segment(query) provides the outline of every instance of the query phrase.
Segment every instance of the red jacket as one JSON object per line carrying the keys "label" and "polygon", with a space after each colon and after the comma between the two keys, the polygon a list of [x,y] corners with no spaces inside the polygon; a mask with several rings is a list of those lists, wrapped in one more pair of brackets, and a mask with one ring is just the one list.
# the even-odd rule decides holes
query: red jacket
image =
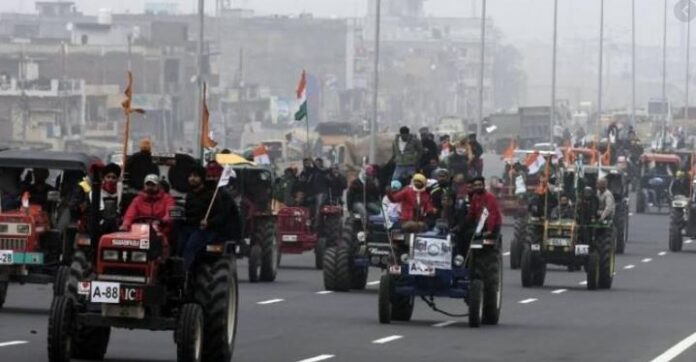
{"label": "red jacket", "polygon": [[162,191],[152,197],[143,192],[136,196],[130,204],[124,218],[122,225],[129,229],[135,219],[143,217],[152,217],[161,220],[165,223],[169,223],[169,210],[175,205],[175,201],[172,196]]}
{"label": "red jacket", "polygon": [[492,232],[499,231],[502,224],[502,216],[495,196],[489,192],[485,191],[483,194],[474,194],[472,197],[469,212],[467,216],[468,221],[476,224],[477,225],[484,208],[488,209],[489,214],[483,229],[482,233],[487,231]]}
{"label": "red jacket", "polygon": [[[425,219],[425,215],[433,212],[434,210],[431,198],[429,194],[424,188],[422,192],[417,192],[412,186],[408,186],[397,192],[392,192],[387,195],[391,202],[397,202],[401,203],[401,222],[412,221],[422,221]],[[417,214],[418,205],[420,205],[420,212]],[[420,204],[418,204],[419,195],[420,193]]]}

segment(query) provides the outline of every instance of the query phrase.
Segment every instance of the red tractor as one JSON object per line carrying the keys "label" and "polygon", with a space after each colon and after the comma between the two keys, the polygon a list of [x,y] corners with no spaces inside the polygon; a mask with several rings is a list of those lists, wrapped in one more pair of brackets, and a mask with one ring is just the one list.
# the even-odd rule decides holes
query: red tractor
{"label": "red tractor", "polygon": [[[81,214],[87,214],[74,206],[79,194],[86,197],[85,193],[78,190],[80,181],[89,174],[92,166],[101,162],[98,158],[79,153],[70,153],[43,151],[30,151],[9,150],[0,153],[0,187],[2,191],[2,208],[0,212],[0,308],[4,303],[10,282],[47,284],[54,283],[54,292],[61,294],[66,269],[74,257],[75,249],[75,226]],[[39,181],[43,186],[38,186],[36,180],[46,178],[45,182]],[[44,192],[37,192],[40,187]]]}
{"label": "red tractor", "polygon": [[334,246],[340,237],[341,229],[341,223],[343,215],[343,208],[339,205],[324,205],[321,210],[318,230],[312,229],[312,213],[310,208],[302,207],[287,207],[280,210],[278,216],[278,239],[281,240],[281,252],[289,254],[299,254],[313,249],[315,253],[315,267],[322,270],[324,252],[328,246]]}

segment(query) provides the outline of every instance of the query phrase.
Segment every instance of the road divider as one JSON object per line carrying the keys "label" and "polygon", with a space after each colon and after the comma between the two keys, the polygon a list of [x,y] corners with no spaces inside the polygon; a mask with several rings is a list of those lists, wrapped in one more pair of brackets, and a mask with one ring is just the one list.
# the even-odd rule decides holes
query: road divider
{"label": "road divider", "polygon": [[335,355],[327,354],[324,354],[305,359],[296,362],[317,362],[326,360],[331,359],[335,357]]}
{"label": "road divider", "polygon": [[662,354],[651,361],[652,362],[669,362],[673,360],[696,343],[696,333],[694,333],[689,336],[670,348]]}
{"label": "road divider", "polygon": [[18,345],[26,344],[29,342],[27,341],[22,340],[18,340],[16,341],[0,342],[0,347],[6,347]]}
{"label": "road divider", "polygon": [[285,300],[283,299],[272,299],[270,300],[262,301],[255,303],[261,305],[265,305],[277,303],[282,302]]}
{"label": "road divider", "polygon": [[372,341],[373,344],[383,344],[387,343],[403,338],[403,336],[399,335],[394,335],[390,336],[382,338]]}

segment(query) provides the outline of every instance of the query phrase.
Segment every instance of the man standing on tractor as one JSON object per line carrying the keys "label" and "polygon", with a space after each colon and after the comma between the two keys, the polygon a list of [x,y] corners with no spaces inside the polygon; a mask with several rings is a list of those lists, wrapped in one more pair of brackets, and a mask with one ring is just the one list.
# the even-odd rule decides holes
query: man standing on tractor
{"label": "man standing on tractor", "polygon": [[392,176],[392,180],[401,180],[407,178],[415,173],[421,159],[423,152],[422,144],[415,136],[410,134],[409,128],[404,126],[400,128],[400,131],[394,140],[392,145],[393,157],[396,167]]}
{"label": "man standing on tractor", "polygon": [[403,231],[412,233],[425,231],[427,227],[428,216],[433,215],[434,209],[430,195],[426,189],[427,178],[421,174],[415,174],[412,179],[412,183],[410,187],[406,187],[399,191],[393,191],[390,186],[387,190],[388,199],[392,202],[399,202],[401,205],[401,222]]}
{"label": "man standing on tractor", "polygon": [[597,182],[596,187],[597,185],[598,208],[597,215],[600,222],[608,221],[613,219],[614,215],[615,207],[615,201],[613,195],[607,188],[608,183],[606,178],[600,178]]}
{"label": "man standing on tractor", "polygon": [[30,204],[38,205],[44,207],[46,207],[48,203],[48,199],[47,199],[49,191],[55,190],[54,187],[46,183],[49,176],[49,171],[46,169],[41,168],[33,170],[33,176],[34,182],[28,187],[28,191],[30,195]]}
{"label": "man standing on tractor", "polygon": [[[420,163],[419,168],[422,169],[426,168],[432,159],[438,159],[438,149],[437,145],[434,140],[434,136],[430,133],[427,127],[420,128],[420,138],[423,150]],[[429,172],[425,174],[429,177]]]}
{"label": "man standing on tractor", "polygon": [[116,231],[120,222],[120,218],[118,194],[118,180],[121,173],[121,167],[114,163],[107,164],[102,171],[103,176],[102,179],[101,202],[100,208],[101,214],[101,230],[104,234]]}
{"label": "man standing on tractor", "polygon": [[292,202],[293,196],[293,190],[298,182],[297,175],[297,170],[293,167],[289,167],[284,170],[283,176],[279,178],[275,181],[273,192],[273,196],[277,203],[283,204],[279,207],[282,208],[282,205],[288,205]]}
{"label": "man standing on tractor", "polygon": [[331,168],[329,176],[330,180],[330,196],[331,200],[329,200],[331,204],[343,204],[343,194],[347,187],[347,179],[341,172],[338,164],[334,164]]}
{"label": "man standing on tractor", "polygon": [[675,195],[680,195],[689,197],[690,191],[690,184],[685,172],[681,170],[676,172],[676,176],[671,182],[669,190],[670,195],[673,199]]}
{"label": "man standing on tractor", "polygon": [[570,203],[570,199],[567,194],[562,194],[559,198],[559,202],[558,206],[554,207],[551,213],[551,219],[570,219],[574,218],[574,211]]}
{"label": "man standing on tractor", "polygon": [[470,225],[477,225],[485,216],[485,220],[483,227],[480,231],[481,236],[487,239],[497,239],[500,234],[502,223],[502,216],[495,196],[491,193],[485,190],[485,178],[481,175],[472,180],[473,194],[467,219]]}
{"label": "man standing on tractor", "polygon": [[475,171],[477,176],[482,176],[483,164],[482,156],[483,152],[483,148],[481,144],[477,141],[477,137],[475,133],[469,135],[468,143],[470,144],[471,153],[469,156],[471,165]]}
{"label": "man standing on tractor", "polygon": [[376,179],[377,171],[376,167],[372,165],[367,165],[359,174],[357,178],[352,181],[348,189],[346,200],[348,208],[351,212],[360,214],[365,221],[368,215],[380,215],[380,193],[378,183]]}
{"label": "man standing on tractor", "polygon": [[454,193],[451,186],[449,170],[443,169],[438,169],[434,172],[438,183],[431,189],[430,194],[434,208],[438,218],[442,218],[446,215],[452,215],[452,210],[443,210],[447,207],[451,207],[453,205],[445,205],[444,200],[454,200]]}
{"label": "man standing on tractor", "polygon": [[444,161],[446,167],[451,175],[461,174],[466,175],[468,174],[469,162],[469,157],[467,153],[467,144],[465,140],[461,140],[458,146],[452,145],[452,152]]}
{"label": "man standing on tractor", "polygon": [[165,223],[165,225],[169,223],[169,210],[174,207],[175,203],[174,199],[168,194],[161,190],[159,182],[160,182],[159,176],[152,174],[148,174],[144,180],[144,189],[133,200],[130,204],[124,216],[124,219],[120,229],[124,231],[129,230],[134,221],[139,218],[151,218],[159,220]]}

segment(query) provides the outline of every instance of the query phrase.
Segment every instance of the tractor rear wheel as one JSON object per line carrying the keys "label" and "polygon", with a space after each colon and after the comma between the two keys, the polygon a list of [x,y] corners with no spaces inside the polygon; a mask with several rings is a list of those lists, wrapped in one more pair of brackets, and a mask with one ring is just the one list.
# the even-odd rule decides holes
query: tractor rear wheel
{"label": "tractor rear wheel", "polygon": [[527,239],[527,228],[528,228],[526,216],[523,216],[516,219],[515,224],[514,236],[511,242],[510,249],[510,268],[514,270],[520,268],[521,264],[522,253],[524,244]]}
{"label": "tractor rear wheel", "polygon": [[469,326],[476,328],[480,327],[483,316],[484,282],[478,279],[475,279],[470,282],[469,286],[468,295],[468,309],[469,307],[468,320]]}
{"label": "tractor rear wheel", "polygon": [[612,232],[607,231],[602,235],[598,245],[599,259],[599,274],[598,287],[601,289],[611,289],[615,267],[615,254],[613,249],[612,236]]}
{"label": "tractor rear wheel", "polygon": [[391,284],[391,275],[384,273],[380,278],[380,282],[378,300],[378,310],[379,322],[383,324],[387,324],[391,323],[392,315],[391,295],[392,291]]}
{"label": "tractor rear wheel", "polygon": [[49,362],[69,362],[71,358],[71,350],[73,330],[74,318],[73,299],[64,296],[60,296],[53,299],[50,310],[48,325],[48,340],[47,342]]}
{"label": "tractor rear wheel", "polygon": [[482,323],[487,324],[494,325],[498,323],[502,301],[502,257],[498,249],[483,249],[474,257],[474,278],[482,280],[484,285]]}
{"label": "tractor rear wheel", "polygon": [[202,352],[203,360],[229,362],[232,358],[237,329],[238,309],[238,286],[236,266],[232,256],[223,256],[216,260],[201,264],[196,273],[194,296],[196,302],[203,308],[203,348]]}
{"label": "tractor rear wheel", "polygon": [[274,219],[268,219],[263,221],[257,230],[256,241],[260,243],[261,251],[261,260],[260,281],[267,282],[271,282],[276,279],[280,253],[276,235],[276,225]]}
{"label": "tractor rear wheel", "polygon": [[250,250],[248,264],[248,268],[249,282],[254,283],[259,281],[261,272],[262,258],[262,248],[258,245],[253,245]]}
{"label": "tractor rear wheel", "polygon": [[177,361],[186,362],[198,362],[202,361],[203,336],[204,321],[203,312],[200,306],[194,303],[188,303],[183,306],[177,325],[176,333],[177,355]]}
{"label": "tractor rear wheel", "polygon": [[9,282],[7,281],[0,281],[0,308],[2,308],[6,300],[7,291],[8,291]]}
{"label": "tractor rear wheel", "polygon": [[352,257],[349,246],[341,245],[333,246],[327,248],[324,255],[323,270],[323,276],[325,289],[331,291],[349,291],[351,287],[351,264],[352,266],[351,257]]}
{"label": "tractor rear wheel", "polygon": [[682,231],[684,224],[684,213],[683,209],[679,208],[672,208],[670,216],[669,235],[669,247],[670,251],[675,252],[681,251],[683,246]]}
{"label": "tractor rear wheel", "polygon": [[600,257],[598,251],[592,251],[588,256],[586,262],[587,286],[587,290],[595,290],[599,287],[600,264]]}
{"label": "tractor rear wheel", "polygon": [[524,287],[543,286],[546,272],[546,263],[543,261],[539,252],[532,251],[529,246],[525,245],[523,250],[521,264],[521,272],[522,286]]}

